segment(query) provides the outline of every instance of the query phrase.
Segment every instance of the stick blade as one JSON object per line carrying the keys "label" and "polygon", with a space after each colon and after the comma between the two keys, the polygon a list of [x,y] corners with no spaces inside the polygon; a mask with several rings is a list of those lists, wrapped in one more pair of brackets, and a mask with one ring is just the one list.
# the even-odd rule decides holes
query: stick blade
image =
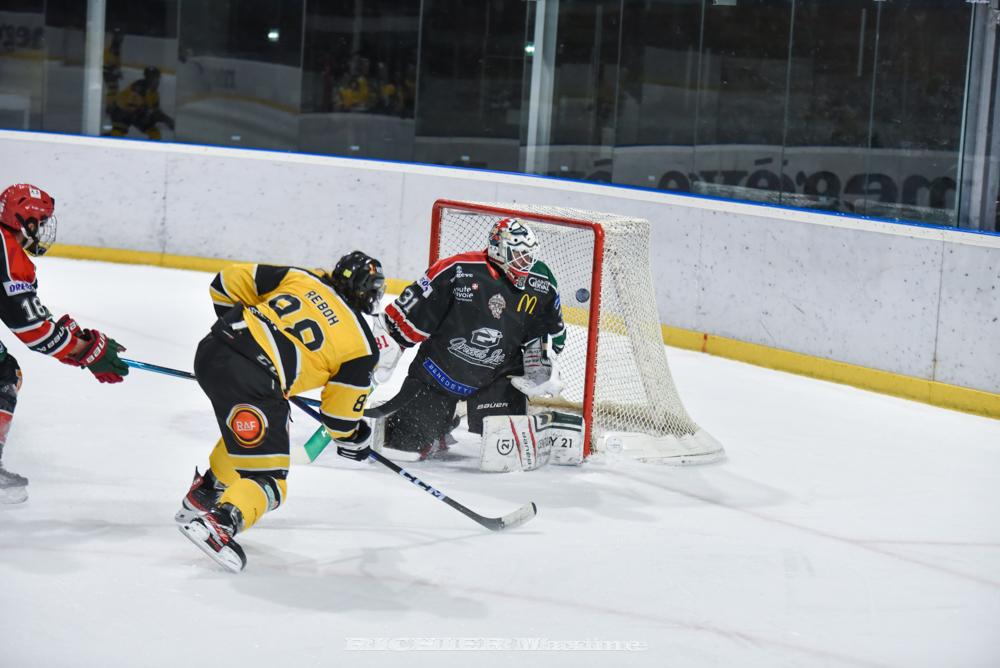
{"label": "stick blade", "polygon": [[537,507],[534,502],[531,502],[510,513],[499,518],[493,519],[489,526],[491,530],[498,531],[512,529],[522,525],[534,518],[537,514]]}

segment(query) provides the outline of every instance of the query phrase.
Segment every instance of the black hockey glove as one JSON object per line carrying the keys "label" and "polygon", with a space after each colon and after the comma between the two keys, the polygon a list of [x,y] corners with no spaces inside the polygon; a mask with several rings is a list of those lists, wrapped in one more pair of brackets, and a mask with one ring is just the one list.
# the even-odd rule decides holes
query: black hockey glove
{"label": "black hockey glove", "polygon": [[367,423],[363,420],[359,422],[358,428],[352,436],[342,439],[337,439],[337,454],[348,459],[359,462],[367,459],[371,451],[369,445],[369,441],[371,434],[371,429]]}

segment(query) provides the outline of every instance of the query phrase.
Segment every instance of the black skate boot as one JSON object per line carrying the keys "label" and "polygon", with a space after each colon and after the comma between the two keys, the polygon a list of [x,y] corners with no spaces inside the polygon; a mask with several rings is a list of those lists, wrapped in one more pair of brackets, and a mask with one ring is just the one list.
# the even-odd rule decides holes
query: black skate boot
{"label": "black skate boot", "polygon": [[22,503],[27,500],[28,493],[27,492],[28,479],[23,476],[17,474],[6,470],[0,461],[0,504],[15,504]]}
{"label": "black skate boot", "polygon": [[207,555],[224,568],[234,573],[240,573],[246,566],[246,558],[244,550],[233,538],[242,528],[243,520],[241,511],[231,504],[225,503],[220,506],[213,507],[210,511],[177,528]]}
{"label": "black skate boot", "polygon": [[196,469],[192,485],[187,494],[182,500],[182,507],[175,515],[175,521],[180,524],[186,524],[195,518],[203,516],[211,510],[216,504],[223,493],[225,488],[215,476],[211,469],[207,469],[203,475]]}

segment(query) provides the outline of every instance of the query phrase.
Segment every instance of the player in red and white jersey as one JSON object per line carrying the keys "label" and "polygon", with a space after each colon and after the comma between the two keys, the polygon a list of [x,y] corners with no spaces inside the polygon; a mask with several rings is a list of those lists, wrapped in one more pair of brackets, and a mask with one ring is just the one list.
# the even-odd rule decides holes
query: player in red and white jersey
{"label": "player in red and white jersey", "polygon": [[[89,369],[101,383],[118,383],[128,374],[128,367],[117,357],[123,347],[97,330],[80,328],[70,316],[64,315],[55,322],[38,297],[35,267],[30,256],[42,256],[56,239],[56,220],[54,214],[54,199],[46,192],[31,184],[14,184],[0,193],[0,288],[0,319],[29,349],[53,357],[66,364]],[[19,503],[27,499],[27,478],[3,469],[2,457],[21,384],[21,371],[15,357],[0,342],[0,503]]]}

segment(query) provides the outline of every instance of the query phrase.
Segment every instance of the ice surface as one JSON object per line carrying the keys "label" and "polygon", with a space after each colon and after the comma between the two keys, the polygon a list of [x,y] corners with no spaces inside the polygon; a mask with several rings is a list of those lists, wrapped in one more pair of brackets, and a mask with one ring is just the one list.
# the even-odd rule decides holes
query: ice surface
{"label": "ice surface", "polygon": [[[2,335],[24,368],[25,379],[5,462],[31,479],[29,503],[0,509],[0,667],[268,666],[475,665],[726,667],[843,666],[1000,667],[1000,422],[673,349],[667,350],[678,387],[691,416],[725,445],[730,459],[721,465],[681,469],[593,462],[579,469],[552,467],[527,474],[487,475],[474,471],[474,443],[464,438],[450,462],[410,464],[409,469],[484,515],[501,515],[530,500],[539,504],[539,517],[518,530],[494,535],[379,466],[346,462],[327,452],[315,465],[294,467],[289,479],[290,501],[242,537],[250,565],[239,577],[220,571],[177,532],[171,520],[196,465],[203,466],[217,433],[208,402],[194,382],[137,371],[119,386],[100,386],[88,374],[27,351],[10,333]],[[43,258],[40,264],[42,300],[58,315],[65,311],[119,339],[136,359],[190,370],[194,349],[213,319],[207,274]],[[397,651],[422,645],[489,647],[519,639],[634,641],[638,651]],[[293,441],[301,445],[315,425],[294,408]],[[356,651],[370,641],[395,650]]]}

